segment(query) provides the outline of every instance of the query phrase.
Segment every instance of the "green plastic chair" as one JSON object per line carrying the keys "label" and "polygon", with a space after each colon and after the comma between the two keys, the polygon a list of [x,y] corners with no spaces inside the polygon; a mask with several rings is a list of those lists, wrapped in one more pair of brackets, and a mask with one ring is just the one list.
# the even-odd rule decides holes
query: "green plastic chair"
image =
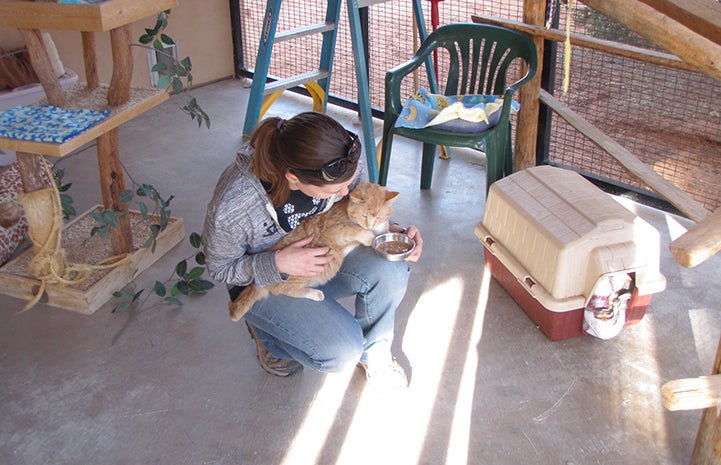
{"label": "green plastic chair", "polygon": [[[526,34],[497,26],[472,23],[452,23],[440,27],[430,34],[410,61],[386,72],[384,127],[379,172],[379,184],[386,185],[389,168],[393,136],[397,135],[423,142],[421,189],[430,189],[437,145],[446,146],[467,147],[486,152],[486,193],[493,182],[512,173],[512,152],[510,115],[512,99],[515,91],[533,78],[537,70],[537,51],[532,39]],[[402,108],[400,89],[403,79],[418,68],[427,63],[436,49],[438,53],[439,68],[444,62],[450,64],[444,75],[442,69],[439,74],[447,76],[443,95],[460,95],[479,94],[504,96],[501,118],[497,125],[478,133],[457,133],[431,128],[418,129],[394,127]],[[510,65],[519,58],[523,59],[528,66],[526,74],[513,84],[505,86]],[[433,70],[428,70],[431,92],[438,92]]]}

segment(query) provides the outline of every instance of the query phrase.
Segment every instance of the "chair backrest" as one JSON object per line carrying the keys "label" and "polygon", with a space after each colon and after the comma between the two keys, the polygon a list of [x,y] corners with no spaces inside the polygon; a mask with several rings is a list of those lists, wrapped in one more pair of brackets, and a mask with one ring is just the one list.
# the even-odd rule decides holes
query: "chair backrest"
{"label": "chair backrest", "polygon": [[[433,51],[437,51],[441,78],[445,72],[445,88],[441,87],[440,91],[447,95],[487,94],[502,95],[507,87],[507,75],[511,64],[519,58],[523,59],[528,66],[527,73],[511,85],[513,91],[535,75],[537,67],[537,55],[536,48],[531,38],[523,33],[497,26],[473,23],[451,23],[439,27],[428,36],[416,53],[416,57],[428,57]],[[443,53],[441,49],[445,49],[447,54]]]}

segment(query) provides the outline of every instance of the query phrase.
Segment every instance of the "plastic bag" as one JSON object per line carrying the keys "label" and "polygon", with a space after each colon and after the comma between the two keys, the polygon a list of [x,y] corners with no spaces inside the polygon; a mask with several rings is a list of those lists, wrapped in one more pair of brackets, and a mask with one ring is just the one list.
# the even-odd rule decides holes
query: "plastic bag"
{"label": "plastic bag", "polygon": [[634,285],[633,277],[627,273],[605,275],[599,279],[585,307],[583,329],[589,335],[605,340],[617,336],[623,328],[626,321],[626,311]]}

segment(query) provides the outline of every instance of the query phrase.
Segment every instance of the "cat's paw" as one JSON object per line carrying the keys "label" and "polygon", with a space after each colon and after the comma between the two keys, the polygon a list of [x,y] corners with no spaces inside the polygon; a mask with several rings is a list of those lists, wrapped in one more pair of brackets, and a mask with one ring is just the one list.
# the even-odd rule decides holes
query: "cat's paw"
{"label": "cat's paw", "polygon": [[312,289],[307,293],[306,298],[316,301],[323,301],[325,297],[323,292],[317,289]]}
{"label": "cat's paw", "polygon": [[361,243],[365,246],[371,246],[372,243],[376,236],[372,231],[368,231],[361,239]]}
{"label": "cat's paw", "polygon": [[231,321],[239,321],[242,317],[245,312],[242,308],[234,302],[231,301],[228,305],[229,313],[229,314]]}

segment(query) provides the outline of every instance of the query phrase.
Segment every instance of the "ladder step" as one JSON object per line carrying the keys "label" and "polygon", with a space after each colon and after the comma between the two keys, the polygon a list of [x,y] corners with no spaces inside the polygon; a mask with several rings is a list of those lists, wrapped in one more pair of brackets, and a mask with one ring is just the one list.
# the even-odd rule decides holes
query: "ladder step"
{"label": "ladder step", "polygon": [[385,3],[389,1],[390,0],[358,0],[357,3],[357,7],[360,8],[371,6],[376,4]]}
{"label": "ladder step", "polygon": [[309,72],[271,82],[265,85],[264,94],[265,95],[289,89],[310,82],[315,82],[319,80],[328,78],[328,70],[317,70]]}
{"label": "ladder step", "polygon": [[331,22],[326,22],[306,26],[278,33],[275,36],[275,42],[280,42],[325,32],[331,31],[335,29],[335,23]]}

